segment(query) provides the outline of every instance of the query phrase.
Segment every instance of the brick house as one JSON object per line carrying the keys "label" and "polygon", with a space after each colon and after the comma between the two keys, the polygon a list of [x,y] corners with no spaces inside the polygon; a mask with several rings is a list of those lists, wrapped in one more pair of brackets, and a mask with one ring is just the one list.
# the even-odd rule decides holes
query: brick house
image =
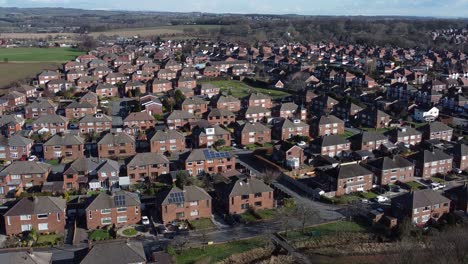
{"label": "brick house", "polygon": [[270,96],[265,95],[261,93],[252,93],[244,99],[244,105],[247,107],[260,107],[269,109],[273,107],[272,102],[272,100]]}
{"label": "brick house", "polygon": [[357,116],[358,113],[363,110],[363,108],[353,103],[345,101],[340,101],[338,104],[334,105],[333,110],[333,114],[344,121],[348,121],[353,120],[355,116]]}
{"label": "brick house", "polygon": [[25,94],[15,91],[11,91],[0,98],[7,103],[7,107],[12,110],[19,106],[21,106],[26,105],[27,101],[27,98]]}
{"label": "brick house", "polygon": [[17,132],[21,130],[25,122],[24,118],[11,114],[3,114],[5,115],[0,115],[0,130],[1,134],[7,137],[11,136]]}
{"label": "brick house", "polygon": [[306,158],[304,154],[304,149],[296,145],[293,145],[285,142],[275,145],[273,154],[273,158],[278,162],[282,162],[284,167],[292,169],[297,169],[304,164]]}
{"label": "brick house", "polygon": [[41,116],[46,115],[50,115],[55,114],[57,109],[57,105],[50,100],[44,100],[38,99],[29,104],[24,107],[25,113],[25,118],[28,119],[35,119]]}
{"label": "brick house", "polygon": [[346,165],[342,165],[336,168],[334,168],[326,172],[329,176],[330,184],[331,189],[335,191],[335,196],[339,197],[343,195],[355,192],[360,192],[372,190],[373,173],[365,168],[358,164],[348,164]]}
{"label": "brick house", "polygon": [[322,113],[320,114],[326,113],[330,113],[338,103],[338,101],[331,97],[326,95],[322,95],[312,99],[311,104],[311,108],[314,113]]}
{"label": "brick house", "polygon": [[329,136],[323,136],[315,139],[311,142],[310,147],[312,152],[318,154],[333,157],[338,156],[338,157],[342,156],[344,151],[350,151],[350,145],[349,141],[342,137],[337,135],[331,135]]}
{"label": "brick house", "polygon": [[[290,102],[288,103],[283,103],[277,107],[276,106],[274,112],[273,110],[274,116],[285,118],[297,118],[297,113],[298,109],[299,111],[299,107],[297,104]],[[298,119],[302,119],[300,118],[298,118]]]}
{"label": "brick house", "polygon": [[422,226],[431,220],[437,220],[445,214],[449,213],[450,209],[450,200],[437,192],[432,190],[418,190],[416,191],[412,191],[396,197],[392,199],[391,204],[392,211],[394,216],[400,219],[407,217],[411,219],[412,223],[418,226]]}
{"label": "brick house", "polygon": [[207,117],[207,121],[211,124],[216,125],[222,125],[227,126],[231,124],[236,122],[236,115],[230,111],[229,110],[223,109],[214,108],[208,113]]}
{"label": "brick house", "polygon": [[34,228],[39,233],[51,233],[64,234],[66,221],[65,217],[66,203],[64,199],[58,197],[44,196],[35,196],[33,197],[23,198],[16,203],[4,213],[3,217],[6,236],[15,235],[19,235],[26,231],[30,231]]}
{"label": "brick house", "polygon": [[140,103],[143,109],[142,112],[146,112],[151,115],[159,115],[163,114],[163,105],[160,99],[157,97],[153,95],[145,95],[141,97],[140,98]]}
{"label": "brick house", "polygon": [[177,88],[184,88],[195,89],[197,87],[197,83],[195,79],[191,78],[186,78],[182,77],[177,80]]}
{"label": "brick house", "polygon": [[164,79],[154,79],[151,83],[151,89],[150,91],[154,93],[164,93],[169,91],[173,89],[172,82],[168,80]]}
{"label": "brick house", "polygon": [[158,153],[137,153],[131,160],[127,165],[127,174],[129,175],[131,184],[135,184],[143,181],[148,178],[152,181],[156,180],[159,176],[167,174],[170,172],[169,164],[169,160],[163,155]]}
{"label": "brick house", "polygon": [[208,111],[208,102],[199,97],[194,97],[192,98],[187,98],[182,102],[181,106],[181,110],[188,112],[195,115],[196,116],[200,117],[205,113]]}
{"label": "brick house", "polygon": [[232,177],[234,178],[227,182],[222,182],[215,185],[215,190],[216,196],[215,201],[224,212],[232,215],[241,214],[250,209],[258,210],[267,209],[273,209],[275,206],[273,189],[260,180],[253,178],[245,178],[241,179],[236,177]]}
{"label": "brick house", "polygon": [[0,177],[2,180],[0,183],[0,194],[6,194],[17,189],[25,189],[33,187],[40,187],[46,182],[48,177],[51,170],[51,166],[45,163],[41,163],[33,161],[14,161],[0,172]]}
{"label": "brick house", "polygon": [[311,128],[313,136],[317,137],[321,136],[330,135],[339,135],[344,133],[344,123],[345,122],[333,115],[323,115],[318,118],[312,121],[312,123]]}
{"label": "brick house", "polygon": [[111,84],[105,83],[101,83],[103,84],[98,84],[94,89],[95,93],[100,97],[116,97],[119,95],[117,86]]}
{"label": "brick house", "polygon": [[119,179],[120,166],[118,162],[110,159],[90,158],[79,158],[68,164],[65,168],[63,175],[63,188],[66,190],[74,190],[87,189],[96,190],[107,189],[115,184]]}
{"label": "brick house", "polygon": [[230,132],[222,128],[218,125],[210,126],[196,126],[192,131],[193,142],[192,140],[193,147],[198,148],[203,148],[212,146],[220,140],[224,141],[224,146],[230,146],[231,140],[231,136]]}
{"label": "brick house", "polygon": [[375,175],[374,183],[381,186],[384,185],[395,184],[397,181],[402,182],[408,182],[413,181],[414,177],[414,167],[415,167],[413,163],[400,156],[394,156],[394,159],[387,157],[383,157],[373,160],[367,162],[364,166],[373,172]]}
{"label": "brick house", "polygon": [[246,120],[254,122],[264,121],[265,119],[267,123],[272,118],[271,111],[270,109],[258,106],[249,106],[245,111],[244,116]]}
{"label": "brick house", "polygon": [[32,147],[33,147],[34,141],[28,138],[23,137],[18,134],[16,134],[8,138],[4,138],[2,135],[2,142],[6,142],[0,145],[0,150],[5,150],[0,152],[0,159],[12,161],[10,160],[16,160],[30,156]]}
{"label": "brick house", "polygon": [[134,137],[131,136],[123,132],[116,133],[108,133],[103,136],[97,143],[98,150],[98,154],[99,158],[122,158],[135,155],[136,151],[136,146]]}
{"label": "brick house", "polygon": [[39,85],[44,86],[50,81],[53,80],[60,79],[61,77],[59,73],[55,71],[45,71],[41,73],[38,76]]}
{"label": "brick house", "polygon": [[460,210],[466,213],[468,213],[468,183],[464,183],[466,184],[459,185],[451,188],[447,190],[445,190],[444,195],[445,196],[451,200],[452,210]]}
{"label": "brick house", "polygon": [[453,157],[447,154],[440,150],[436,149],[432,152],[427,150],[423,150],[408,157],[409,160],[415,163],[415,175],[419,177],[423,177],[425,179],[429,179],[433,176],[437,174],[445,174],[452,170]]}
{"label": "brick house", "polygon": [[80,264],[110,263],[125,263],[144,264],[148,263],[142,241],[128,240],[112,240],[92,244]]}
{"label": "brick house", "polygon": [[42,116],[37,119],[33,122],[33,131],[40,133],[39,134],[45,133],[49,133],[52,135],[56,135],[54,134],[64,132],[68,129],[68,125],[69,123],[68,118],[58,115],[54,114],[52,115]]}
{"label": "brick house", "polygon": [[157,72],[157,78],[163,80],[161,79],[168,80],[172,80],[177,78],[177,72],[169,69],[162,69]]}
{"label": "brick house", "polygon": [[390,123],[391,119],[389,115],[382,111],[375,108],[367,108],[357,113],[357,118],[362,126],[370,127],[375,128],[381,128],[388,127]]}
{"label": "brick house", "polygon": [[127,81],[128,79],[128,77],[123,74],[122,74],[118,72],[111,72],[104,77],[104,81],[107,83],[114,85],[120,82],[123,83]]}
{"label": "brick house", "polygon": [[133,129],[135,134],[139,131],[144,131],[151,128],[155,126],[155,118],[147,113],[145,112],[134,112],[132,113],[131,113],[123,120],[124,126]]}
{"label": "brick house", "polygon": [[218,95],[220,96],[213,97],[212,104],[212,106],[219,109],[223,109],[234,112],[238,112],[241,108],[241,101],[235,97],[234,97],[230,95],[224,96],[226,95]]}
{"label": "brick house", "polygon": [[74,119],[72,118],[78,119],[83,117],[87,115],[92,115],[96,114],[97,110],[97,107],[87,102],[73,102],[71,103],[65,107],[65,116],[70,119]]}
{"label": "brick house", "polygon": [[150,140],[151,152],[156,153],[163,154],[166,152],[181,152],[186,150],[185,136],[175,130],[158,130]]}
{"label": "brick house", "polygon": [[212,218],[212,198],[205,190],[199,187],[193,185],[191,186],[185,186],[181,189],[177,187],[173,187],[169,190],[160,193],[156,205],[159,218],[164,225],[175,221],[183,221],[187,220],[190,221],[205,218]]}
{"label": "brick house", "polygon": [[370,132],[364,131],[359,134],[354,135],[348,139],[351,141],[351,146],[353,150],[367,150],[371,152],[374,150],[376,150],[380,149],[382,145],[385,145],[389,143],[389,141],[387,137],[383,134],[378,132]]}
{"label": "brick house", "polygon": [[184,161],[184,169],[188,171],[190,175],[195,176],[200,175],[204,173],[212,174],[217,173],[223,173],[235,170],[235,157],[229,152],[217,152],[213,150],[209,149],[193,149]]}
{"label": "brick house", "polygon": [[84,157],[84,139],[76,135],[68,134],[60,135],[56,134],[46,141],[43,146],[44,152],[44,160],[50,160],[63,158],[69,160],[73,160],[79,158]]}
{"label": "brick house", "polygon": [[211,98],[214,96],[218,95],[220,92],[220,88],[213,85],[209,83],[203,83],[199,89],[199,94],[206,97]]}
{"label": "brick house", "polygon": [[270,128],[266,127],[266,126],[260,123],[252,123],[246,122],[246,123],[239,125],[235,128],[235,136],[237,143],[243,146],[257,143],[262,144],[271,142],[271,132]]}
{"label": "brick house", "polygon": [[440,122],[436,121],[437,122],[432,122],[423,126],[417,129],[422,133],[422,138],[425,140],[439,139],[447,141],[451,141],[451,140],[453,133],[453,129],[450,127]]}
{"label": "brick house", "polygon": [[422,139],[422,133],[412,127],[404,126],[394,129],[393,129],[385,133],[388,137],[390,141],[391,142],[395,144],[402,143],[408,146],[408,145],[413,146],[418,144],[421,143]]}
{"label": "brick house", "polygon": [[468,149],[467,145],[462,143],[457,143],[451,151],[453,158],[454,165],[461,170],[466,170],[468,167]]}
{"label": "brick house", "polygon": [[310,137],[309,132],[309,125],[297,119],[293,120],[288,119],[284,119],[274,125],[274,133],[276,138],[280,140],[286,140],[291,138],[295,136]]}
{"label": "brick house", "polygon": [[79,124],[79,129],[81,134],[90,134],[95,133],[99,134],[103,132],[111,130],[112,126],[112,117],[106,115],[101,113],[97,113],[99,114],[91,115],[87,115],[80,119]]}
{"label": "brick house", "polygon": [[90,230],[98,229],[105,226],[112,225],[119,227],[135,224],[141,221],[141,204],[137,194],[124,191],[119,191],[111,194],[103,193],[91,198],[85,210],[86,224],[87,229]]}
{"label": "brick house", "polygon": [[198,70],[192,67],[187,67],[183,69],[182,69],[181,73],[181,77],[186,78],[193,78],[200,74]]}
{"label": "brick house", "polygon": [[82,103],[86,102],[96,107],[97,107],[99,103],[99,99],[96,93],[89,91],[90,92],[86,92],[79,100],[80,103]]}
{"label": "brick house", "polygon": [[196,117],[192,114],[186,111],[179,110],[175,110],[166,118],[166,122],[169,129],[178,129],[183,127],[196,120]]}

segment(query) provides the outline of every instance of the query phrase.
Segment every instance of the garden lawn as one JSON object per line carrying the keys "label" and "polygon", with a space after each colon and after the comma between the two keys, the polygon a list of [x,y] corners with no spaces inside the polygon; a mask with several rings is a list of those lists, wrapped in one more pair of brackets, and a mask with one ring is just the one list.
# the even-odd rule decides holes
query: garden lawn
{"label": "garden lawn", "polygon": [[195,221],[190,221],[190,225],[191,225],[193,229],[197,230],[210,229],[215,227],[215,226],[211,220],[212,219],[206,218],[201,218],[203,219],[193,220]]}
{"label": "garden lawn", "polygon": [[250,212],[248,211],[240,215],[241,219],[248,223],[251,222],[253,222],[259,220]]}
{"label": "garden lawn", "polygon": [[360,194],[359,192],[359,196],[365,199],[369,199],[368,200],[376,198],[379,195],[373,192],[361,192]]}
{"label": "garden lawn", "polygon": [[204,248],[192,248],[186,249],[176,255],[176,263],[181,264],[185,264],[194,263],[200,261],[204,261],[202,263],[215,263],[220,261],[234,254],[242,253],[250,250],[264,246],[266,241],[259,238],[250,239],[237,241],[221,244],[213,245],[209,245]]}
{"label": "garden lawn", "polygon": [[128,228],[122,231],[122,233],[123,235],[128,236],[135,236],[138,232],[133,228]]}
{"label": "garden lawn", "polygon": [[277,211],[273,209],[263,209],[265,210],[260,210],[256,211],[256,214],[262,218],[262,219],[266,220],[275,218],[277,214]]}
{"label": "garden lawn", "polygon": [[99,229],[97,230],[95,230],[90,233],[89,234],[89,239],[95,241],[107,240],[110,239],[110,235],[108,231],[107,230]]}
{"label": "garden lawn", "polygon": [[55,245],[60,241],[61,237],[60,235],[54,234],[50,234],[48,235],[40,235],[37,240],[36,242],[36,246],[45,246],[49,245],[50,246]]}
{"label": "garden lawn", "polygon": [[431,177],[431,180],[434,182],[444,184],[445,182],[443,179],[435,177]]}
{"label": "garden lawn", "polygon": [[286,97],[290,95],[288,92],[261,88],[250,86],[242,82],[233,80],[223,80],[219,81],[211,81],[207,82],[221,89],[221,91],[226,93],[230,90],[233,96],[237,98],[242,98],[248,96],[250,93],[255,92],[263,93],[263,94],[271,96],[274,99]]}
{"label": "garden lawn", "polygon": [[9,63],[13,61],[18,62],[63,62],[75,59],[78,56],[82,55],[83,52],[70,48],[34,48],[0,48],[0,60],[3,61],[8,60]]}
{"label": "garden lawn", "polygon": [[415,181],[410,181],[412,182],[406,182],[407,185],[411,187],[412,190],[416,190],[423,186],[423,185]]}

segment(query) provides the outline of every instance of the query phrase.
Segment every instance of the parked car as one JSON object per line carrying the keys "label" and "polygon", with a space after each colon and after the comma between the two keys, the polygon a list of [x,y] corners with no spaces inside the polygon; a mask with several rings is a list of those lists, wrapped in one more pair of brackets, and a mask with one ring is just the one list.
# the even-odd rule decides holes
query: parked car
{"label": "parked car", "polygon": [[452,170],[452,172],[459,174],[461,174],[463,171],[459,168],[454,167]]}
{"label": "parked car", "polygon": [[433,190],[437,190],[441,189],[441,184],[439,183],[434,182],[430,184],[430,188]]}
{"label": "parked car", "polygon": [[37,156],[33,155],[31,155],[28,159],[28,161],[36,161],[38,159]]}
{"label": "parked car", "polygon": [[386,197],[380,195],[375,198],[377,202],[381,203],[386,202],[388,202],[390,199]]}
{"label": "parked car", "polygon": [[143,225],[150,225],[150,222],[148,216],[142,216],[142,220],[141,220]]}

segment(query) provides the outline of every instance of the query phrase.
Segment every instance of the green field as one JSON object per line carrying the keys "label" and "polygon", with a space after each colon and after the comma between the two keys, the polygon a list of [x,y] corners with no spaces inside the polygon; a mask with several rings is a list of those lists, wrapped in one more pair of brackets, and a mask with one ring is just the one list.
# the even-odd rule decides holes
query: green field
{"label": "green field", "polygon": [[0,48],[0,61],[8,60],[8,62],[65,62],[71,60],[80,55],[84,53],[83,52],[70,48]]}
{"label": "green field", "polygon": [[219,81],[212,81],[206,82],[220,88],[222,92],[226,92],[226,93],[230,90],[233,96],[237,98],[241,98],[245,97],[251,93],[256,92],[262,93],[270,96],[275,99],[278,98],[282,98],[290,95],[289,93],[282,91],[273,90],[262,88],[253,87],[239,81],[229,80],[223,80]]}
{"label": "green field", "polygon": [[[26,62],[22,63],[0,63],[0,88],[6,87],[10,84],[15,81],[21,81],[30,78],[34,77],[42,71],[45,70],[52,70],[57,69],[60,65],[60,63],[52,62]],[[0,94],[2,91],[0,89]]]}

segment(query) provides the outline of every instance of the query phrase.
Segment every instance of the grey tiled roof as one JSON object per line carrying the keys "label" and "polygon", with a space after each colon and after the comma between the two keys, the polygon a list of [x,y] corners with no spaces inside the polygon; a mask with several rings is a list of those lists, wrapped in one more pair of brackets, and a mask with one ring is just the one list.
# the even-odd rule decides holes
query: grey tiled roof
{"label": "grey tiled roof", "polygon": [[453,158],[449,155],[440,150],[436,149],[433,152],[426,150],[421,151],[410,156],[409,157],[410,160],[413,160],[421,162],[421,161],[425,163],[430,162],[444,160],[452,159]]}
{"label": "grey tiled roof", "polygon": [[386,170],[399,168],[408,167],[414,166],[413,163],[399,156],[395,156],[394,159],[392,159],[388,157],[384,157],[373,160],[367,162],[368,165],[376,168],[380,170]]}
{"label": "grey tiled roof", "polygon": [[84,139],[76,135],[69,134],[65,134],[62,136],[57,134],[52,137],[46,142],[45,141],[44,146],[55,146],[74,145],[80,145],[84,144]]}
{"label": "grey tiled roof", "polygon": [[81,118],[79,122],[82,123],[88,123],[105,122],[112,122],[112,117],[109,116],[104,114],[100,114],[96,115],[86,115],[82,118]]}
{"label": "grey tiled roof", "polygon": [[78,158],[70,164],[66,171],[65,169],[64,174],[76,173],[85,175],[90,174],[94,174],[100,172],[119,172],[120,167],[117,161],[112,160],[108,159],[86,158]]}
{"label": "grey tiled roof", "polygon": [[17,134],[16,134],[8,138],[8,145],[11,146],[26,146],[31,144],[35,142],[34,141],[28,138],[26,138]]}
{"label": "grey tiled roof", "polygon": [[432,190],[416,190],[397,197],[392,200],[403,204],[411,209],[424,207],[442,203],[449,203],[450,200],[437,192]]}
{"label": "grey tiled roof", "polygon": [[0,172],[0,176],[12,175],[16,174],[20,175],[27,174],[42,174],[48,172],[50,169],[51,165],[44,163],[37,162],[33,161],[15,161]]}
{"label": "grey tiled roof", "polygon": [[158,130],[151,139],[150,141],[166,141],[172,139],[186,140],[184,139],[186,138],[182,134],[175,130]]}
{"label": "grey tiled roof", "polygon": [[16,252],[8,252],[0,253],[0,263],[5,264],[19,264],[17,263],[26,264],[48,264],[52,263],[52,253],[46,252],[39,252],[35,251],[34,254],[31,254],[27,251],[18,251]]}
{"label": "grey tiled roof", "polygon": [[64,123],[68,122],[68,118],[66,118],[66,117],[54,114],[55,115],[47,115],[41,116],[33,122],[33,124],[37,124],[54,123]]}
{"label": "grey tiled roof", "polygon": [[230,111],[226,109],[222,109],[214,108],[209,112],[208,117],[216,117],[227,116],[231,117],[236,115]]}
{"label": "grey tiled roof", "polygon": [[249,100],[260,100],[264,99],[266,100],[271,99],[271,97],[267,95],[260,93],[252,93],[246,98]]}
{"label": "grey tiled roof", "polygon": [[257,193],[270,192],[274,190],[262,181],[257,179],[251,178],[246,178],[244,179],[239,179],[235,181],[231,181],[230,183],[226,184],[219,189],[222,192],[226,195],[230,197],[253,194]]}
{"label": "grey tiled roof", "polygon": [[195,119],[195,116],[192,114],[186,111],[180,110],[174,110],[167,118],[167,120],[180,119]]}
{"label": "grey tiled roof", "polygon": [[246,111],[246,114],[253,114],[266,113],[270,112],[271,114],[271,110],[263,107],[257,106],[250,106],[252,107],[248,107]]}
{"label": "grey tiled roof", "polygon": [[269,128],[262,124],[257,122],[253,123],[245,122],[241,128],[241,132],[243,133],[256,132],[264,133],[266,131],[270,131],[270,128]]}
{"label": "grey tiled roof", "polygon": [[329,173],[331,176],[336,177],[339,179],[353,178],[354,177],[363,176],[371,174],[373,174],[372,172],[363,167],[358,164],[346,164],[348,165],[343,165],[334,169],[330,170]]}
{"label": "grey tiled roof", "polygon": [[138,206],[141,204],[139,199],[138,194],[125,191],[119,191],[115,192],[110,195],[106,193],[101,193],[93,199],[92,200],[86,208],[86,210],[95,210],[115,208],[119,207],[121,206],[116,205],[114,199],[115,195],[121,195],[125,197],[125,205],[126,207],[131,206]]}
{"label": "grey tiled roof", "polygon": [[330,136],[325,136],[317,138],[311,142],[313,143],[311,144],[323,147],[333,146],[342,144],[346,144],[350,142],[349,141],[342,137],[337,135],[328,135]]}
{"label": "grey tiled roof", "polygon": [[136,241],[114,240],[115,241],[110,241],[95,243],[91,249],[81,262],[80,264],[98,264],[111,263],[116,264],[139,263],[146,263],[147,259],[146,260],[144,249],[141,241]]}
{"label": "grey tiled roof", "polygon": [[75,102],[77,101],[73,102],[66,106],[66,108],[70,109],[71,108],[94,108],[95,106],[91,104],[90,103],[85,101],[86,102]]}
{"label": "grey tiled roof", "polygon": [[56,213],[61,213],[65,210],[66,206],[66,200],[58,197],[44,196],[36,196],[32,198],[31,197],[23,198],[19,201],[11,208],[4,214],[7,216],[14,216],[28,214]]}
{"label": "grey tiled roof", "polygon": [[210,200],[212,199],[210,195],[203,189],[197,186],[192,185],[190,186],[184,186],[183,190],[177,187],[173,187],[166,195],[165,193],[165,197],[163,200],[162,205],[173,204],[174,202],[169,199],[171,194],[176,193],[181,193],[184,198],[185,203],[186,202],[190,202],[206,200]]}
{"label": "grey tiled roof", "polygon": [[344,121],[333,115],[327,115],[329,116],[323,115],[320,118],[318,123],[321,125],[337,123],[341,123],[344,124]]}
{"label": "grey tiled roof", "polygon": [[101,138],[98,143],[98,145],[115,144],[120,144],[135,143],[135,139],[131,136],[123,132],[119,132],[117,133],[108,133]]}
{"label": "grey tiled roof", "polygon": [[130,113],[124,120],[124,122],[139,121],[153,121],[155,120],[153,116],[152,116],[146,112],[132,112],[134,113]]}
{"label": "grey tiled roof", "polygon": [[219,103],[223,103],[236,102],[240,102],[240,100],[235,97],[231,95],[226,95],[228,96],[223,95],[220,95],[220,96],[216,98],[216,102]]}
{"label": "grey tiled roof", "polygon": [[285,103],[281,104],[280,111],[296,111],[298,109],[298,105],[294,103],[290,102],[289,103]]}
{"label": "grey tiled roof", "polygon": [[437,121],[425,125],[419,128],[420,131],[425,131],[433,133],[434,132],[452,131],[453,129],[443,123]]}
{"label": "grey tiled roof", "polygon": [[169,160],[164,155],[156,153],[137,153],[133,158],[128,164],[127,167],[137,167],[156,164],[169,164]]}

